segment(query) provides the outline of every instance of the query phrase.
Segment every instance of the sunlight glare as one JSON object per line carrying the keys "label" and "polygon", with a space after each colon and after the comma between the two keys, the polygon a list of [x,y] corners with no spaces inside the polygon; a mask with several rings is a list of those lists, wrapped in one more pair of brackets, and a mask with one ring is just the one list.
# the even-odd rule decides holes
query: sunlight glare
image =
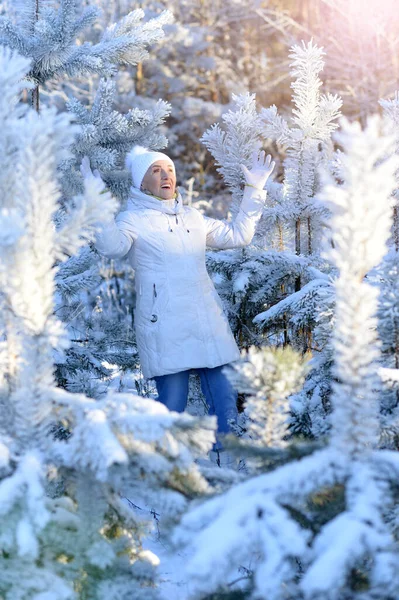
{"label": "sunlight glare", "polygon": [[344,19],[351,22],[356,30],[357,34],[362,37],[365,35],[375,36],[376,34],[383,35],[394,29],[397,30],[397,16],[398,0],[323,0],[325,4],[338,11]]}

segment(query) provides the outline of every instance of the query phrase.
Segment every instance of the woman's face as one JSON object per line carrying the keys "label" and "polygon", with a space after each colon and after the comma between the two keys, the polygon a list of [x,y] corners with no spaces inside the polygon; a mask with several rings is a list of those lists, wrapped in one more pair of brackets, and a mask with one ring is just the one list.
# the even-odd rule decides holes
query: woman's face
{"label": "woman's face", "polygon": [[143,191],[147,191],[154,195],[166,200],[173,198],[176,190],[176,177],[174,164],[166,160],[158,160],[149,167],[142,181],[141,188]]}

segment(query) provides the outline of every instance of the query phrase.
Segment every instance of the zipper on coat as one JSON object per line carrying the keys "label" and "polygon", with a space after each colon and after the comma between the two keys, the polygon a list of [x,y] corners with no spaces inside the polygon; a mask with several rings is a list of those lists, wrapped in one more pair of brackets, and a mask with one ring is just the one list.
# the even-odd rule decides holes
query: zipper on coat
{"label": "zipper on coat", "polygon": [[[175,210],[176,212],[177,211],[177,207],[178,203],[179,202],[177,198],[175,200]],[[175,211],[175,214],[176,224],[178,224],[178,219],[177,214]]]}

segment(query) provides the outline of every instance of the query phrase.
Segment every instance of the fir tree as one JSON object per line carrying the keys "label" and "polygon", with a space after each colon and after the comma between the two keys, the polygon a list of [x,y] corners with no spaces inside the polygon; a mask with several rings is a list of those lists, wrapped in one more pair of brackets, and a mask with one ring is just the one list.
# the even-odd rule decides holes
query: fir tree
{"label": "fir tree", "polygon": [[[398,282],[399,268],[399,189],[397,186],[392,195],[392,202],[393,222],[390,249],[383,262],[376,271],[375,276],[376,283],[381,289],[378,314],[379,322],[379,329],[382,346],[383,380],[386,384],[384,396],[381,405],[386,432],[391,440],[385,439],[386,443],[396,446],[397,438],[396,427],[393,427],[394,435],[392,435],[392,424],[396,421],[399,403],[399,390],[397,382],[397,375],[399,371],[399,316],[398,312],[399,306],[398,302],[399,296]],[[399,154],[399,98],[397,92],[392,100],[380,100],[380,102],[385,114],[392,125],[396,136],[396,154]]]}
{"label": "fir tree", "polygon": [[[337,127],[336,120],[340,113],[341,101],[337,96],[321,94],[322,81],[319,76],[324,67],[324,51],[311,42],[291,48],[291,68],[294,107],[290,124],[279,115],[275,106],[261,111],[263,123],[263,134],[285,147],[284,176],[281,200],[276,220],[283,233],[281,247],[288,252],[288,264],[293,251],[297,257],[306,257],[307,266],[306,273],[294,275],[292,267],[281,280],[282,301],[272,304],[270,308],[255,317],[254,322],[259,324],[264,332],[282,335],[284,344],[289,343],[304,351],[310,350],[314,352],[312,368],[302,393],[294,399],[292,428],[295,432],[307,435],[319,436],[326,432],[325,418],[329,411],[331,353],[326,340],[325,327],[331,329],[331,310],[334,300],[329,279],[331,268],[320,255],[320,240],[329,211],[317,196],[320,189],[319,167],[328,165],[333,156],[332,133]],[[285,230],[289,234],[284,241]]]}
{"label": "fir tree", "polygon": [[[31,59],[31,67],[26,78],[34,84],[34,106],[39,111],[39,89],[67,77],[70,81],[83,76],[102,76],[90,108],[72,97],[66,106],[80,127],[76,132],[72,155],[60,162],[61,180],[63,195],[62,207],[54,217],[57,226],[61,226],[72,197],[82,192],[83,186],[79,167],[83,156],[88,156],[93,168],[98,169],[109,190],[122,206],[128,195],[131,182],[130,175],[124,166],[124,156],[134,143],[144,143],[155,148],[164,148],[168,141],[157,130],[169,112],[167,103],[160,101],[150,110],[131,108],[123,115],[115,109],[115,83],[106,77],[116,74],[118,68],[135,65],[149,55],[145,47],[161,39],[164,34],[162,27],[172,19],[168,10],[145,22],[142,9],[134,10],[115,24],[109,24],[97,41],[84,41],[83,33],[98,19],[99,11],[95,6],[83,7],[78,0],[61,1],[56,6],[28,1],[22,14],[10,5],[8,14],[0,18],[0,40]],[[133,330],[134,285],[132,272],[126,265],[110,263],[100,259],[96,253],[83,248],[80,255],[62,264],[57,272],[58,298],[56,313],[67,324],[73,344],[64,352],[57,355],[57,376],[60,386],[96,397],[103,393],[116,369],[121,373],[139,368]]]}
{"label": "fir tree", "polygon": [[[58,373],[60,383],[76,391],[81,391],[95,397],[103,391],[116,368],[121,372],[138,370],[139,365],[133,330],[134,278],[132,270],[122,261],[115,263],[100,258],[97,253],[84,248],[78,257],[73,257],[59,269],[57,279],[60,295],[57,314],[68,324],[73,344],[64,357],[60,357]],[[80,190],[82,185],[79,167],[84,156],[89,157],[91,165],[100,172],[107,187],[122,207],[128,196],[131,183],[131,177],[123,162],[127,151],[136,143],[145,143],[155,148],[163,148],[168,142],[158,130],[168,113],[169,107],[165,102],[159,101],[153,110],[131,109],[125,116],[114,109],[115,84],[102,78],[92,108],[87,108],[75,98],[68,103],[68,109],[81,127],[72,147],[73,156],[60,166],[64,193],[68,197]],[[141,380],[137,375],[138,386]]]}
{"label": "fir tree", "polygon": [[[259,343],[259,337],[253,329],[251,321],[256,313],[255,305],[259,310],[262,305],[262,298],[259,292],[259,287],[270,282],[263,276],[269,266],[274,271],[273,275],[279,277],[275,253],[270,256],[251,245],[241,250],[214,251],[207,253],[207,266],[214,275],[214,280],[225,304],[233,331],[241,347],[247,347],[254,343]],[[259,116],[256,109],[255,95],[233,96],[234,107],[222,117],[223,125],[214,124],[203,136],[203,141],[214,157],[219,171],[232,194],[231,213],[236,214],[243,191],[243,177],[240,164],[247,165],[253,152],[260,148],[261,144]],[[258,233],[263,228],[260,222],[254,238],[254,244],[258,244],[263,235]],[[268,184],[267,190],[274,190],[273,183]]]}
{"label": "fir tree", "polygon": [[26,76],[35,86],[32,100],[35,108],[39,110],[39,87],[44,85],[47,81],[65,76],[89,75],[94,73],[108,76],[115,73],[117,65],[134,65],[147,56],[146,46],[160,39],[163,35],[162,25],[170,21],[170,14],[165,12],[157,18],[147,23],[141,23],[145,13],[139,9],[132,11],[119,22],[108,27],[98,44],[85,43],[77,45],[76,39],[80,33],[93,25],[99,14],[98,9],[92,6],[82,7],[80,0],[60,0],[58,6],[53,6],[40,0],[28,0],[23,7],[23,11],[12,11],[9,15],[0,17],[0,43],[9,47],[31,60],[31,66]]}
{"label": "fir tree", "polygon": [[276,141],[286,149],[286,158],[284,162],[283,183],[271,182],[267,185],[268,199],[252,245],[242,250],[208,253],[208,267],[214,272],[220,293],[225,301],[237,340],[244,349],[253,344],[290,344],[302,351],[314,350],[313,368],[306,382],[304,392],[297,396],[293,408],[292,430],[296,433],[321,436],[326,431],[325,418],[329,411],[331,353],[326,345],[326,329],[331,332],[331,314],[334,299],[329,279],[331,267],[320,255],[319,242],[328,210],[317,197],[320,186],[318,172],[319,166],[328,164],[333,155],[331,137],[341,104],[340,98],[329,95],[322,95],[319,74],[324,65],[323,50],[311,43],[293,47],[291,51],[294,107],[291,123],[282,118],[274,107],[256,112],[254,97],[250,105],[238,104],[234,113],[228,113],[225,119],[225,132],[217,125],[202,137],[214,156],[227,183],[238,198],[240,191],[240,174],[239,163],[248,150],[266,142],[265,138]]}
{"label": "fir tree", "polygon": [[234,110],[230,110],[222,116],[224,130],[217,124],[213,125],[209,130],[204,133],[202,140],[206,147],[212,154],[216,162],[218,172],[223,176],[225,183],[232,195],[231,211],[233,215],[237,213],[242,194],[244,178],[239,164],[249,165],[253,151],[260,149],[259,128],[259,118],[256,110],[255,95],[246,94],[241,96],[233,96]]}
{"label": "fir tree", "polygon": [[283,349],[264,348],[257,350],[252,346],[247,353],[243,353],[245,360],[233,365],[233,372],[230,372],[229,377],[232,382],[239,390],[248,396],[245,405],[245,412],[248,419],[246,435],[254,446],[263,447],[282,448],[287,447],[289,403],[288,398],[294,390],[303,384],[303,367],[296,353],[288,347]]}
{"label": "fir tree", "polygon": [[[210,449],[214,436],[214,420],[201,421],[186,415],[170,414],[163,405],[133,394],[109,394],[99,402],[57,388],[54,381],[53,348],[59,351],[68,346],[66,331],[54,312],[55,263],[73,254],[94,237],[98,224],[111,218],[116,204],[99,179],[86,180],[83,192],[72,199],[61,225],[56,230],[52,220],[61,200],[60,171],[56,168],[62,160],[68,160],[76,131],[67,115],[43,107],[40,115],[17,102],[22,82],[29,68],[29,61],[3,48],[0,55],[0,81],[4,92],[0,105],[0,122],[2,130],[2,168],[0,172],[1,205],[0,270],[1,295],[0,456],[0,535],[2,550],[0,558],[0,594],[9,600],[51,597],[58,600],[83,599],[103,600],[135,598],[149,600],[157,597],[154,568],[159,561],[151,552],[142,550],[141,539],[149,529],[150,511],[155,509],[172,521],[185,510],[188,499],[209,490],[192,459]],[[63,436],[53,427],[60,421],[68,434]],[[122,497],[130,498],[134,511]]]}
{"label": "fir tree", "polygon": [[[322,197],[331,212],[330,227],[334,246],[326,244],[326,257],[340,273],[334,283],[336,298],[336,326],[333,339],[334,367],[332,430],[329,445],[300,460],[293,460],[269,473],[254,477],[192,510],[185,516],[175,534],[175,542],[189,545],[193,553],[187,567],[198,597],[227,588],[229,581],[237,579],[237,569],[251,557],[251,565],[246,592],[253,599],[267,598],[272,600],[305,598],[311,600],[328,597],[332,600],[363,598],[395,599],[399,589],[397,570],[399,558],[394,520],[388,509],[394,505],[398,464],[396,452],[377,450],[379,427],[378,400],[379,381],[378,370],[379,353],[376,329],[377,289],[364,278],[383,258],[390,229],[390,195],[395,186],[394,174],[398,164],[393,156],[394,138],[384,130],[379,119],[374,117],[363,132],[357,123],[342,122],[342,130],[335,138],[344,151],[341,158],[344,183],[339,185],[326,173]],[[229,535],[220,536],[221,529]]]}

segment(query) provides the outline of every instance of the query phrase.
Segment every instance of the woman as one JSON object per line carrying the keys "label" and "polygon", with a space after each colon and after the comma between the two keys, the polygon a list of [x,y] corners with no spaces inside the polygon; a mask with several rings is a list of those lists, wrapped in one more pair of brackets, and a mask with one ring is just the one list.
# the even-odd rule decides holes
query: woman
{"label": "woman", "polygon": [[205,259],[205,246],[222,249],[242,247],[251,242],[265,202],[266,193],[263,189],[275,165],[263,152],[254,154],[252,170],[242,166],[246,182],[244,194],[240,209],[233,223],[229,224],[204,216],[195,207],[183,206],[181,195],[176,192],[176,175],[173,161],[163,153],[151,151],[136,145],[127,156],[126,163],[132,175],[133,185],[126,210],[118,214],[116,220],[104,226],[96,238],[96,247],[100,253],[112,258],[120,258],[126,255],[135,272],[136,290],[136,303],[134,321],[139,355],[144,377],[155,379],[159,400],[171,410],[183,413],[187,403],[189,374],[194,370],[200,374],[202,388],[209,407],[209,413],[217,416],[217,441],[213,449],[222,450],[221,437],[230,430],[230,423],[237,419],[236,393],[222,371],[223,366],[239,358],[240,354],[222,307],[222,303],[206,270]]}

